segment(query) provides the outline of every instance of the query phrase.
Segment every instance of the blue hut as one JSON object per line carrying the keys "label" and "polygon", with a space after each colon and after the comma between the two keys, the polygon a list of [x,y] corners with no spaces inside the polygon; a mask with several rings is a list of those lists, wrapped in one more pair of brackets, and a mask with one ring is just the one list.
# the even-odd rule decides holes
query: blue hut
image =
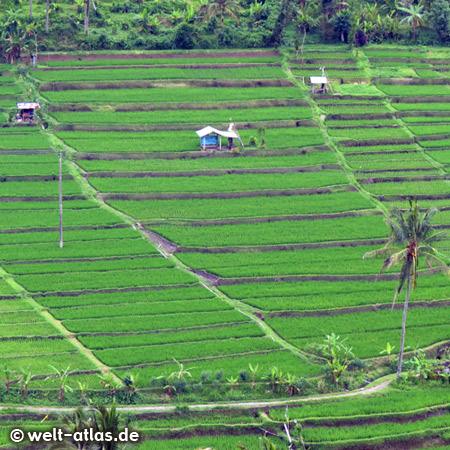
{"label": "blue hut", "polygon": [[233,131],[231,125],[228,131],[222,131],[217,129],[210,126],[208,126],[200,130],[196,131],[196,133],[200,138],[200,145],[203,150],[222,150],[222,137],[228,138],[228,144],[227,149],[231,150],[234,146],[233,140],[238,139],[242,146],[242,143],[238,135],[234,129]]}

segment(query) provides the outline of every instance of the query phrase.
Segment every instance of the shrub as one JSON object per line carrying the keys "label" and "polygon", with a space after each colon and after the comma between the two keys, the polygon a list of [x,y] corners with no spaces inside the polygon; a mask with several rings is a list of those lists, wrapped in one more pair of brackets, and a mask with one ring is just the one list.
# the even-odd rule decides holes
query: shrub
{"label": "shrub", "polygon": [[447,0],[434,0],[430,6],[430,10],[427,15],[427,19],[433,29],[435,29],[439,37],[442,42],[446,42],[450,40],[450,6]]}
{"label": "shrub", "polygon": [[181,49],[193,49],[195,46],[194,37],[195,39],[195,28],[189,24],[184,23],[179,25],[176,31],[175,36],[174,42],[176,48]]}
{"label": "shrub", "polygon": [[211,377],[211,371],[205,371],[201,373],[201,379],[202,383],[208,383],[210,381]]}
{"label": "shrub", "polygon": [[333,26],[336,33],[340,35],[341,42],[348,42],[348,36],[352,28],[352,23],[353,17],[350,9],[344,9],[339,12],[335,17],[333,21]]}
{"label": "shrub", "polygon": [[355,41],[358,46],[362,47],[366,45],[368,41],[368,39],[366,35],[363,30],[360,29],[356,31],[355,37]]}
{"label": "shrub", "polygon": [[245,370],[243,370],[239,372],[239,377],[240,381],[245,382],[249,380],[249,376],[247,371]]}

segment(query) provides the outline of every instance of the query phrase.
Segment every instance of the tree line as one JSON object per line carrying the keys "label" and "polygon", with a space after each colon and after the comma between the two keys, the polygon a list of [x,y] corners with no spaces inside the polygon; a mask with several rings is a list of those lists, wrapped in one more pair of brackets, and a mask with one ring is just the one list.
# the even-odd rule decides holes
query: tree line
{"label": "tree line", "polygon": [[5,0],[0,6],[0,53],[7,62],[14,63],[24,52],[33,53],[37,51],[113,49],[117,50],[138,49],[241,48],[274,47],[281,45],[295,46],[299,50],[305,42],[326,43],[340,42],[362,46],[368,43],[397,42],[427,44],[448,44],[450,40],[450,4],[448,0],[386,0],[382,1],[338,0],[132,0],[125,1],[88,0]]}

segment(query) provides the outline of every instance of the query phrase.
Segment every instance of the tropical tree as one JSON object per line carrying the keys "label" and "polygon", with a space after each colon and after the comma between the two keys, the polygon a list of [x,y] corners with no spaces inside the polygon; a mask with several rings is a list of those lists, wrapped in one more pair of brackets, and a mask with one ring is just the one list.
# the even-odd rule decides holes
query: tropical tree
{"label": "tropical tree", "polygon": [[400,349],[397,376],[401,376],[403,357],[406,326],[406,320],[410,295],[415,289],[417,285],[419,259],[423,256],[429,268],[442,272],[450,276],[450,268],[436,249],[432,246],[436,242],[446,239],[444,231],[436,231],[432,224],[433,219],[438,210],[437,208],[430,208],[421,216],[418,204],[415,200],[409,199],[410,207],[406,220],[398,206],[393,208],[389,216],[384,220],[390,229],[390,234],[387,242],[383,248],[366,253],[363,258],[376,257],[385,258],[380,274],[394,266],[401,266],[399,278],[394,297],[392,308],[394,307],[397,296],[401,293],[406,283],[406,294],[403,313]]}
{"label": "tropical tree", "polygon": [[5,366],[3,370],[4,371],[5,379],[5,383],[6,393],[9,394],[10,392],[11,376],[16,373],[10,369],[6,366]]}
{"label": "tropical tree", "polygon": [[419,351],[417,355],[413,357],[412,363],[413,369],[418,376],[420,380],[427,379],[432,373],[432,362],[427,359],[425,354],[423,351]]}
{"label": "tropical tree", "polygon": [[63,431],[68,436],[72,436],[71,438],[67,438],[62,442],[56,442],[50,446],[50,450],[60,450],[64,449],[81,450],[99,449],[99,444],[88,440],[78,439],[74,441],[73,436],[76,432],[79,436],[83,436],[84,430],[90,430],[94,433],[99,432],[92,410],[90,413],[78,407],[71,415],[60,415],[58,420]]}
{"label": "tropical tree", "polygon": [[127,374],[124,378],[124,382],[127,393],[130,400],[133,396],[137,394],[138,390],[137,385],[138,376],[133,374]]}
{"label": "tropical tree", "polygon": [[49,30],[49,16],[50,0],[46,0],[46,14],[45,29],[47,33]]}
{"label": "tropical tree", "polygon": [[407,24],[408,26],[412,25],[413,29],[413,40],[416,41],[416,35],[417,27],[423,23],[424,19],[424,6],[420,0],[418,4],[415,4],[407,2],[404,6],[398,6],[397,9],[406,13],[407,15],[399,22],[402,24]]}
{"label": "tropical tree", "polygon": [[239,385],[238,376],[234,377],[231,376],[226,379],[227,381],[230,385],[230,390],[233,391],[235,387],[237,387]]}
{"label": "tropical tree", "polygon": [[339,34],[342,42],[348,42],[348,37],[352,29],[352,24],[354,21],[354,17],[350,9],[343,9],[337,13],[334,17],[333,22],[333,26],[336,33]]}
{"label": "tropical tree", "polygon": [[87,403],[88,405],[88,385],[85,383],[78,381],[78,386],[77,391],[81,392],[80,393],[79,403]]}
{"label": "tropical tree", "polygon": [[116,379],[112,373],[113,372],[107,371],[109,372],[103,373],[98,375],[100,379],[100,384],[102,384],[106,389],[107,387],[110,396],[114,396],[116,394],[117,390],[120,386],[120,384]]}
{"label": "tropical tree", "polygon": [[95,12],[97,9],[95,5],[94,0],[85,0],[85,12],[84,25],[86,36],[90,35],[89,34],[89,15],[90,5],[92,2],[92,6]]}
{"label": "tropical tree", "polygon": [[299,386],[299,379],[296,375],[292,375],[289,373],[287,373],[285,383],[285,388],[289,396],[292,397],[295,395],[299,394],[300,391]]}
{"label": "tropical tree", "polygon": [[34,23],[27,23],[22,20],[21,15],[21,9],[13,10],[10,9],[6,11],[4,16],[5,18],[0,31],[0,47],[3,47],[6,54],[6,59],[9,64],[13,64],[20,59],[22,50],[28,49],[32,43],[32,38],[34,33],[35,25]]}
{"label": "tropical tree", "polygon": [[342,339],[334,333],[331,333],[331,335],[327,335],[326,338],[319,347],[322,353],[327,360],[327,364],[334,382],[337,386],[340,378],[347,368],[351,360],[354,356],[352,352],[352,348],[346,345],[347,338]]}
{"label": "tropical tree", "polygon": [[[122,429],[121,420],[116,408],[115,399],[110,408],[100,406],[90,410],[85,411],[80,408],[76,409],[71,415],[65,416],[60,416],[61,428],[65,433],[70,434],[72,438],[65,439],[63,442],[56,442],[50,448],[50,450],[60,450],[64,449],[79,450],[114,450],[118,449],[120,445],[117,438]],[[94,442],[88,440],[78,439],[74,440],[72,436],[76,433],[80,436],[84,436],[84,430],[92,430],[92,434],[102,433],[103,436],[108,436],[108,434],[114,438],[110,441]]]}
{"label": "tropical tree", "polygon": [[33,375],[30,371],[23,369],[22,369],[18,380],[20,388],[21,394],[26,401],[28,394],[28,390],[30,382],[32,381]]}
{"label": "tropical tree", "polygon": [[51,365],[49,366],[54,372],[54,374],[48,377],[47,378],[47,379],[55,377],[55,375],[58,380],[59,386],[59,392],[58,401],[62,402],[64,398],[64,393],[68,391],[68,392],[72,392],[73,390],[67,383],[69,374],[70,366],[70,365],[64,370],[60,370]]}
{"label": "tropical tree", "polygon": [[185,368],[183,363],[181,363],[175,359],[174,360],[178,366],[178,370],[171,373],[167,378],[168,384],[164,388],[169,395],[173,395],[180,387],[184,386],[186,381],[185,378],[192,378],[190,371],[195,368],[191,367],[192,368]]}
{"label": "tropical tree", "polygon": [[233,0],[214,0],[205,6],[206,11],[205,15],[205,19],[209,21],[212,17],[219,16],[220,18],[220,27],[223,31],[224,23],[224,17],[228,16],[235,20],[239,24],[240,22],[239,13],[242,9],[239,1]]}
{"label": "tropical tree", "polygon": [[259,370],[259,364],[256,364],[254,367],[250,362],[249,364],[249,369],[252,377],[252,381],[251,388],[253,390],[255,386],[256,378],[257,374]]}
{"label": "tropical tree", "polygon": [[[117,413],[115,398],[112,405],[109,409],[103,406],[95,408],[94,413],[94,418],[95,428],[102,432],[104,436],[108,433],[112,436],[117,437],[121,430],[120,427],[120,416],[118,412]],[[103,450],[116,450],[119,446],[119,441],[110,441],[112,442],[106,441],[102,442],[100,449]]]}
{"label": "tropical tree", "polygon": [[156,34],[158,27],[159,29],[160,23],[159,18],[156,16],[151,14],[150,10],[146,7],[139,13],[138,20],[140,24],[140,28],[139,31],[142,32],[147,31],[152,34]]}
{"label": "tropical tree", "polygon": [[431,4],[428,13],[425,18],[433,30],[435,30],[439,38],[442,42],[446,42],[450,40],[450,3],[446,0],[434,0]]}
{"label": "tropical tree", "polygon": [[296,54],[302,55],[307,33],[310,29],[315,27],[319,22],[319,14],[320,6],[317,0],[314,0],[307,3],[305,2],[300,4],[300,7],[295,10],[295,20],[297,25],[298,35],[299,35],[300,31],[302,32],[302,39],[300,45],[300,40],[298,36],[296,42]]}

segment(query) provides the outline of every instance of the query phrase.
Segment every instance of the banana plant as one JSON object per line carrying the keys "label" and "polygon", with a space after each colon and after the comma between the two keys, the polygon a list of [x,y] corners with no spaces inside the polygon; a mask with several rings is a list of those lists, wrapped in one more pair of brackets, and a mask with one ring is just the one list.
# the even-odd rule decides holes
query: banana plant
{"label": "banana plant", "polygon": [[392,346],[388,341],[386,344],[386,347],[379,353],[380,355],[385,354],[387,355],[387,362],[390,363],[390,361],[391,355],[395,347],[396,346]]}

